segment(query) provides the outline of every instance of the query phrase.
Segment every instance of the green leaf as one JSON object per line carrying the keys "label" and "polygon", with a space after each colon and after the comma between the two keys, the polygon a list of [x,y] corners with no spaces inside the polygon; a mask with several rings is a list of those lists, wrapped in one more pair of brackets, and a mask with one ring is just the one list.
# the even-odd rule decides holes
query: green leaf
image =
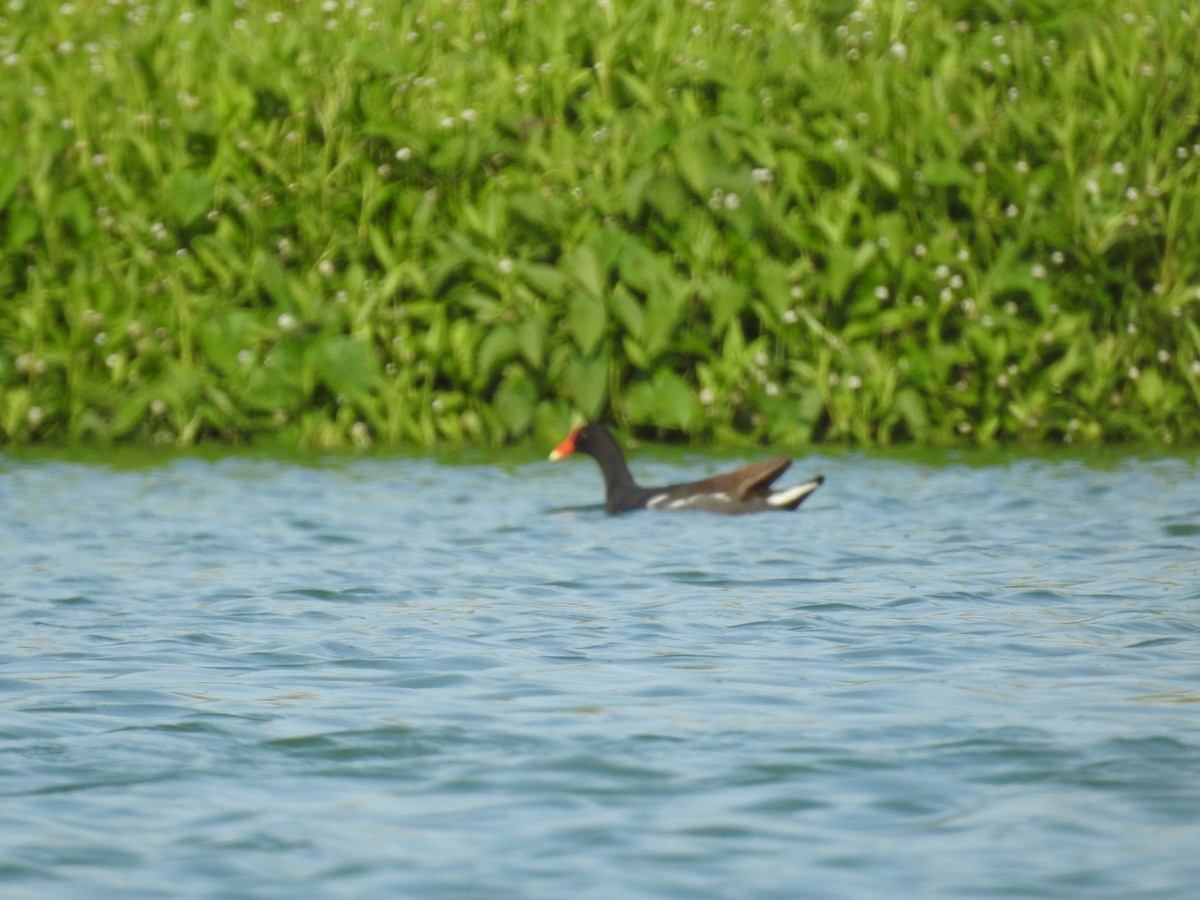
{"label": "green leaf", "polygon": [[4,209],[17,186],[26,175],[26,164],[20,156],[6,155],[0,159],[0,209]]}
{"label": "green leaf", "polygon": [[911,439],[921,441],[925,439],[928,433],[929,426],[928,417],[924,402],[916,390],[909,388],[902,388],[896,395],[894,406],[905,426]]}
{"label": "green leaf", "polygon": [[911,252],[909,248],[914,238],[912,225],[905,213],[892,211],[879,214],[875,219],[874,226],[877,236],[876,245],[886,248],[884,254],[891,266],[901,267],[907,254]]}
{"label": "green leaf", "polygon": [[606,396],[608,383],[608,362],[607,353],[593,358],[576,357],[571,359],[564,374],[564,383],[572,398],[575,406],[588,420],[599,417]]}
{"label": "green leaf", "polygon": [[873,157],[867,157],[864,162],[866,167],[884,189],[893,194],[898,192],[900,184],[900,177],[899,170],[893,165],[883,160]]}
{"label": "green leaf", "polygon": [[523,371],[518,370],[505,377],[497,389],[493,397],[493,407],[500,421],[511,435],[520,435],[527,431],[532,420],[537,400],[536,387]]}
{"label": "green leaf", "polygon": [[635,340],[627,335],[622,342],[625,355],[628,360],[636,369],[644,371],[650,368],[650,359],[644,348]]}
{"label": "green leaf", "polygon": [[136,431],[146,420],[149,402],[145,394],[135,394],[120,399],[113,413],[110,424],[112,434],[116,437],[127,437]]}
{"label": "green leaf", "polygon": [[698,415],[699,405],[686,381],[677,374],[667,369],[659,369],[649,382],[644,381],[630,387],[623,398],[627,413],[633,423],[665,428],[687,430]]}
{"label": "green leaf", "polygon": [[637,104],[648,110],[655,110],[659,107],[658,99],[645,82],[637,78],[625,69],[618,69],[616,73],[618,81]]}
{"label": "green leaf", "polygon": [[473,322],[465,318],[458,318],[451,323],[448,334],[451,354],[454,364],[454,374],[459,381],[468,382],[474,378],[479,344],[479,330]]}
{"label": "green leaf", "polygon": [[664,222],[670,224],[683,222],[693,208],[693,201],[678,177],[672,175],[665,177],[657,177],[650,182],[646,195],[647,202],[653,207]]}
{"label": "green leaf", "polygon": [[584,243],[575,247],[562,257],[562,268],[573,277],[587,290],[597,297],[605,295],[606,277],[599,254],[590,244]]}
{"label": "green leaf", "polygon": [[203,266],[208,276],[215,278],[220,289],[224,291],[232,290],[242,278],[241,274],[245,269],[245,261],[242,254],[229,241],[214,235],[200,234],[191,239],[191,249]]}
{"label": "green leaf", "polygon": [[652,165],[644,165],[634,170],[627,178],[624,189],[624,201],[626,217],[634,221],[640,216],[646,201],[648,188],[653,183],[656,167]]}
{"label": "green leaf", "polygon": [[519,344],[522,355],[529,365],[537,369],[541,368],[544,360],[547,325],[546,320],[539,316],[532,316],[525,319],[519,327]]}
{"label": "green leaf", "polygon": [[628,333],[637,340],[641,340],[645,332],[645,319],[643,311],[636,298],[619,284],[609,299],[609,308]]}
{"label": "green leaf", "polygon": [[799,400],[796,413],[800,432],[807,440],[815,430],[825,411],[826,404],[820,388],[815,386],[809,386],[802,391]]}
{"label": "green leaf", "polygon": [[6,211],[7,218],[4,237],[4,247],[9,250],[14,250],[22,247],[37,236],[41,230],[41,219],[33,202],[26,198],[18,197],[13,199]]}
{"label": "green leaf", "polygon": [[299,406],[302,401],[302,393],[299,389],[299,381],[288,381],[284,372],[277,368],[256,367],[248,375],[242,397],[246,406],[250,409],[265,412],[273,412],[279,410],[289,410]]}
{"label": "green leaf", "polygon": [[787,267],[776,260],[768,259],[762,261],[757,265],[755,275],[756,285],[763,299],[777,316],[781,316],[792,306],[791,285]]}
{"label": "green leaf", "polygon": [[321,342],[315,346],[314,359],[317,377],[331,392],[353,399],[361,398],[370,392],[378,375],[379,367],[378,360],[370,348],[349,337],[339,336]]}
{"label": "green leaf", "polygon": [[296,300],[287,274],[279,260],[274,254],[259,252],[255,254],[254,264],[255,277],[262,288],[278,305],[290,308],[295,306]]}
{"label": "green leaf", "polygon": [[856,252],[855,248],[839,244],[829,247],[826,263],[826,277],[827,289],[831,297],[840,299],[844,297],[849,287],[854,273]]}
{"label": "green leaf", "polygon": [[727,324],[743,310],[749,297],[749,290],[741,283],[730,279],[720,278],[706,288],[705,294],[710,306],[713,332],[723,332]]}
{"label": "green leaf", "polygon": [[1139,398],[1143,404],[1155,412],[1159,412],[1158,406],[1162,403],[1166,392],[1163,380],[1157,371],[1152,368],[1142,371],[1137,381],[1137,391]]}
{"label": "green leaf", "polygon": [[653,358],[662,352],[669,343],[690,295],[688,285],[675,275],[667,261],[637,240],[629,239],[617,261],[622,281],[644,295],[646,299],[642,311],[641,339],[648,354]]}
{"label": "green leaf", "polygon": [[945,159],[933,161],[922,167],[923,183],[933,186],[969,186],[975,181],[971,170],[961,163],[954,160]]}
{"label": "green leaf", "polygon": [[1043,370],[1041,381],[1052,388],[1062,388],[1083,366],[1085,361],[1084,354],[1077,343],[1070,343],[1067,347],[1065,354]]}
{"label": "green leaf", "polygon": [[622,248],[617,260],[618,268],[622,281],[648,297],[669,290],[677,280],[666,262],[644,244],[631,237]]}
{"label": "green leaf", "polygon": [[645,309],[646,315],[645,343],[647,351],[652,357],[656,357],[667,349],[671,342],[690,295],[684,284],[670,289],[664,289],[650,295],[647,300]]}
{"label": "green leaf", "polygon": [[58,219],[70,224],[72,230],[76,236],[85,237],[91,234],[96,228],[96,221],[93,201],[89,194],[80,188],[71,188],[62,192],[56,199],[55,205]]}
{"label": "green leaf", "polygon": [[554,198],[545,196],[539,192],[525,192],[514,194],[508,201],[513,212],[530,225],[549,233],[560,233],[564,224],[563,210],[560,202]]}
{"label": "green leaf", "polygon": [[567,324],[576,344],[585,355],[591,355],[604,336],[607,323],[607,315],[604,305],[599,299],[584,293],[576,293],[568,300],[567,317]]}
{"label": "green leaf", "polygon": [[865,270],[878,256],[879,250],[877,243],[873,241],[865,241],[859,245],[854,254],[853,263],[853,272],[855,276],[862,274]]}
{"label": "green leaf", "polygon": [[166,202],[180,224],[189,224],[204,215],[212,208],[215,186],[215,179],[207,173],[189,169],[184,169],[173,174],[169,179],[166,186]]}
{"label": "green leaf", "polygon": [[560,298],[568,289],[569,281],[568,277],[561,269],[543,264],[531,263],[522,267],[521,272],[522,280],[539,295],[549,299]]}
{"label": "green leaf", "polygon": [[241,367],[238,357],[240,352],[256,346],[264,331],[251,314],[245,311],[234,311],[222,318],[210,318],[201,322],[196,331],[196,337],[204,356],[210,364],[226,374],[237,372]]}
{"label": "green leaf", "polygon": [[490,328],[480,343],[478,354],[478,383],[485,386],[503,366],[514,359],[520,351],[521,343],[519,332],[515,326],[501,323]]}
{"label": "green leaf", "polygon": [[706,196],[710,191],[709,176],[713,164],[711,143],[708,138],[707,131],[693,127],[679,135],[673,148],[673,155],[678,172],[688,187],[697,195]]}

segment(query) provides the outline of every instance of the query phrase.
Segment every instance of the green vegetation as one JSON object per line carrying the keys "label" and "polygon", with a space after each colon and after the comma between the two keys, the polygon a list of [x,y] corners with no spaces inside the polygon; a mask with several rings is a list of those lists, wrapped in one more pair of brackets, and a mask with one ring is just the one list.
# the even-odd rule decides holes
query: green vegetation
{"label": "green vegetation", "polygon": [[492,0],[159,2],[0,2],[0,442],[279,440],[310,446],[557,439],[574,414],[609,419],[646,436],[881,444],[1144,440],[1196,443],[1200,428],[1200,6],[1178,2],[684,0]]}

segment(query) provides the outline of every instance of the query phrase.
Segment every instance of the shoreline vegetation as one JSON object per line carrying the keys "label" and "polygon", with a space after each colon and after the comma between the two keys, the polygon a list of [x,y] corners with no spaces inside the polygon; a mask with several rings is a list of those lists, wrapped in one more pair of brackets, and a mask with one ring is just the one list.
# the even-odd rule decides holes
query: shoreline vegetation
{"label": "shoreline vegetation", "polygon": [[309,448],[474,445],[557,440],[576,417],[606,420],[643,439],[747,443],[949,447],[1118,443],[1197,446],[1200,436],[1200,10],[1173,2],[1100,3],[748,0],[426,0],[374,6],[360,0],[193,3],[0,1],[0,446],[103,442],[176,446],[264,442]]}

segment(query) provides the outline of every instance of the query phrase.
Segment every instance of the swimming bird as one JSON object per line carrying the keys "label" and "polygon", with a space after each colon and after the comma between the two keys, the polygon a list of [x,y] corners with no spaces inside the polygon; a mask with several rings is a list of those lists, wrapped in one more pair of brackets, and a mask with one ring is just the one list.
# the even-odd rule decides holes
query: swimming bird
{"label": "swimming bird", "polygon": [[578,451],[591,456],[599,463],[605,485],[605,510],[611,515],[643,508],[662,511],[700,510],[730,514],[795,509],[824,482],[824,477],[819,475],[793,487],[775,490],[769,486],[792,464],[786,456],[769,459],[705,479],[653,488],[638,486],[629,470],[623,452],[613,435],[602,425],[593,423],[574,428],[550,454],[550,460],[559,460]]}

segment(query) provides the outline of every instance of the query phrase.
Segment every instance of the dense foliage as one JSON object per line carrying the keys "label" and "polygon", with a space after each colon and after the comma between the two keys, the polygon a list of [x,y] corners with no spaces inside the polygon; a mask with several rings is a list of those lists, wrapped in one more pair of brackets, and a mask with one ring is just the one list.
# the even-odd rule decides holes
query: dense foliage
{"label": "dense foliage", "polygon": [[370,6],[364,0],[1,2],[0,33],[0,440],[241,441],[269,435],[308,445],[504,440],[557,436],[574,415],[605,418],[647,435],[859,443],[1143,440],[1196,442],[1200,423],[1200,6],[1178,2],[679,0],[415,0]]}

